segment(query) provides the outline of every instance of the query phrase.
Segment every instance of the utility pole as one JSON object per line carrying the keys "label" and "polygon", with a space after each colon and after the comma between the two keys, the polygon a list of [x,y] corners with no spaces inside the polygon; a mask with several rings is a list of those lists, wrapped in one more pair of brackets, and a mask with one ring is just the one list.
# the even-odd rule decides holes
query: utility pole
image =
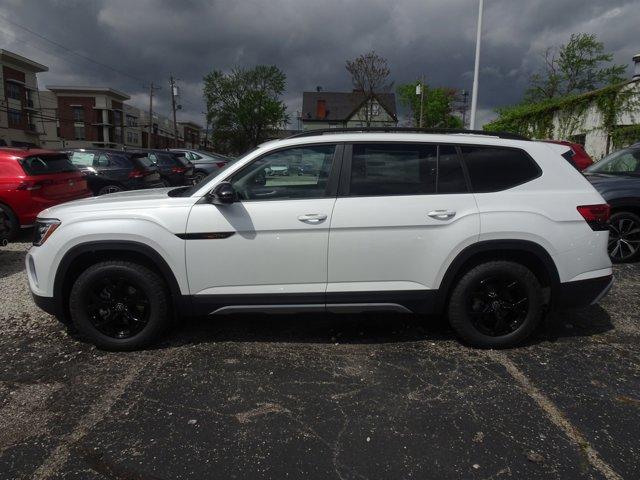
{"label": "utility pole", "polygon": [[153,132],[153,98],[155,89],[156,90],[160,88],[155,86],[152,81],[150,85],[149,98],[149,111],[147,148],[151,149],[153,146],[152,138]]}
{"label": "utility pole", "polygon": [[201,112],[205,117],[205,121],[206,125],[204,141],[204,149],[206,150],[208,145],[208,141],[209,127],[210,124],[208,114],[205,112]]}
{"label": "utility pole", "polygon": [[420,111],[419,128],[423,128],[423,115],[424,95],[424,75],[421,76],[420,93]]}
{"label": "utility pole", "polygon": [[483,10],[483,0],[479,0],[479,10],[478,17],[477,32],[475,56],[474,77],[472,91],[472,98],[470,118],[470,129],[474,131],[476,122],[477,99],[478,95],[478,85],[479,69],[480,55],[481,37]]}
{"label": "utility pole", "polygon": [[177,87],[175,83],[175,79],[171,75],[170,77],[171,100],[172,102],[173,121],[174,131],[174,140],[175,144],[174,147],[178,147],[178,132],[176,116],[176,105],[175,98],[177,95]]}

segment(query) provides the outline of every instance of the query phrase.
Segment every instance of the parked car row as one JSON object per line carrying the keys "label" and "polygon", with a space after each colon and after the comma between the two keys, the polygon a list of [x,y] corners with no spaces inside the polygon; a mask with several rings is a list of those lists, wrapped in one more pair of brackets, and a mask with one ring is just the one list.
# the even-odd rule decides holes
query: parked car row
{"label": "parked car row", "polygon": [[73,149],[61,151],[0,147],[0,245],[14,238],[20,228],[33,225],[37,214],[42,210],[58,204],[94,195],[102,195],[121,191],[176,186],[193,185],[226,165],[231,160],[226,157],[203,153],[193,150],[124,150],[96,148],[92,149]]}

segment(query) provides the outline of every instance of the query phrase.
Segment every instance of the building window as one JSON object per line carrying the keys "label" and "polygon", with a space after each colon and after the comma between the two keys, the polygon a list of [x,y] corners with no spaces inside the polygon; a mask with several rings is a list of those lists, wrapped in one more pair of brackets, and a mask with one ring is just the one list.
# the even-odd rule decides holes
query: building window
{"label": "building window", "polygon": [[11,99],[20,100],[22,99],[22,93],[21,89],[19,85],[12,82],[6,82],[6,97]]}
{"label": "building window", "polygon": [[114,129],[114,139],[115,143],[123,143],[122,131],[122,127],[116,126]]}
{"label": "building window", "polygon": [[74,139],[77,140],[85,140],[85,126],[83,125],[75,125],[74,128]]}
{"label": "building window", "polygon": [[122,124],[122,113],[119,111],[115,110],[113,113],[114,125],[117,126],[121,126]]}
{"label": "building window", "polygon": [[127,115],[126,118],[126,122],[127,126],[132,127],[138,126],[137,125],[137,119],[136,117],[131,115]]}
{"label": "building window", "polygon": [[8,109],[7,114],[8,112],[8,121],[9,127],[20,127],[22,123],[22,112],[19,110],[12,109]]}
{"label": "building window", "polygon": [[73,109],[73,120],[76,122],[84,122],[84,108],[81,106],[74,106]]}
{"label": "building window", "polygon": [[584,147],[585,146],[586,138],[586,134],[577,134],[569,137],[570,141],[581,145]]}

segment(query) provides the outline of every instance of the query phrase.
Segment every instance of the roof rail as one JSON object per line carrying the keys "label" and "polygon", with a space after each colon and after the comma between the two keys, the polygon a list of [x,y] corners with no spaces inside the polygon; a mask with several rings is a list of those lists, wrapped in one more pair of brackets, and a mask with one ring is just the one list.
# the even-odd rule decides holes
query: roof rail
{"label": "roof rail", "polygon": [[336,133],[373,133],[377,132],[390,133],[413,133],[436,134],[462,134],[479,135],[495,137],[506,139],[521,140],[530,140],[530,138],[517,134],[509,132],[495,132],[480,130],[454,129],[440,128],[425,128],[403,127],[343,127],[339,128],[318,129],[301,132],[285,138],[294,138]]}

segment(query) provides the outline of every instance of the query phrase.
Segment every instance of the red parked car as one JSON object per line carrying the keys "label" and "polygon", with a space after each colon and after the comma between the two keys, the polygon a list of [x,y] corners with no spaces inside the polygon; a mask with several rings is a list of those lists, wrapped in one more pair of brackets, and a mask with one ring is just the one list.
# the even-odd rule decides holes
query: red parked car
{"label": "red parked car", "polygon": [[585,150],[583,146],[580,144],[562,140],[544,140],[545,142],[558,144],[567,146],[571,148],[571,152],[568,152],[570,158],[567,158],[577,169],[581,171],[592,165],[594,162]]}
{"label": "red parked car", "polygon": [[49,150],[0,147],[0,242],[5,242],[15,236],[19,228],[33,225],[40,210],[68,201],[91,196],[92,194],[83,175],[70,161],[66,154]]}

